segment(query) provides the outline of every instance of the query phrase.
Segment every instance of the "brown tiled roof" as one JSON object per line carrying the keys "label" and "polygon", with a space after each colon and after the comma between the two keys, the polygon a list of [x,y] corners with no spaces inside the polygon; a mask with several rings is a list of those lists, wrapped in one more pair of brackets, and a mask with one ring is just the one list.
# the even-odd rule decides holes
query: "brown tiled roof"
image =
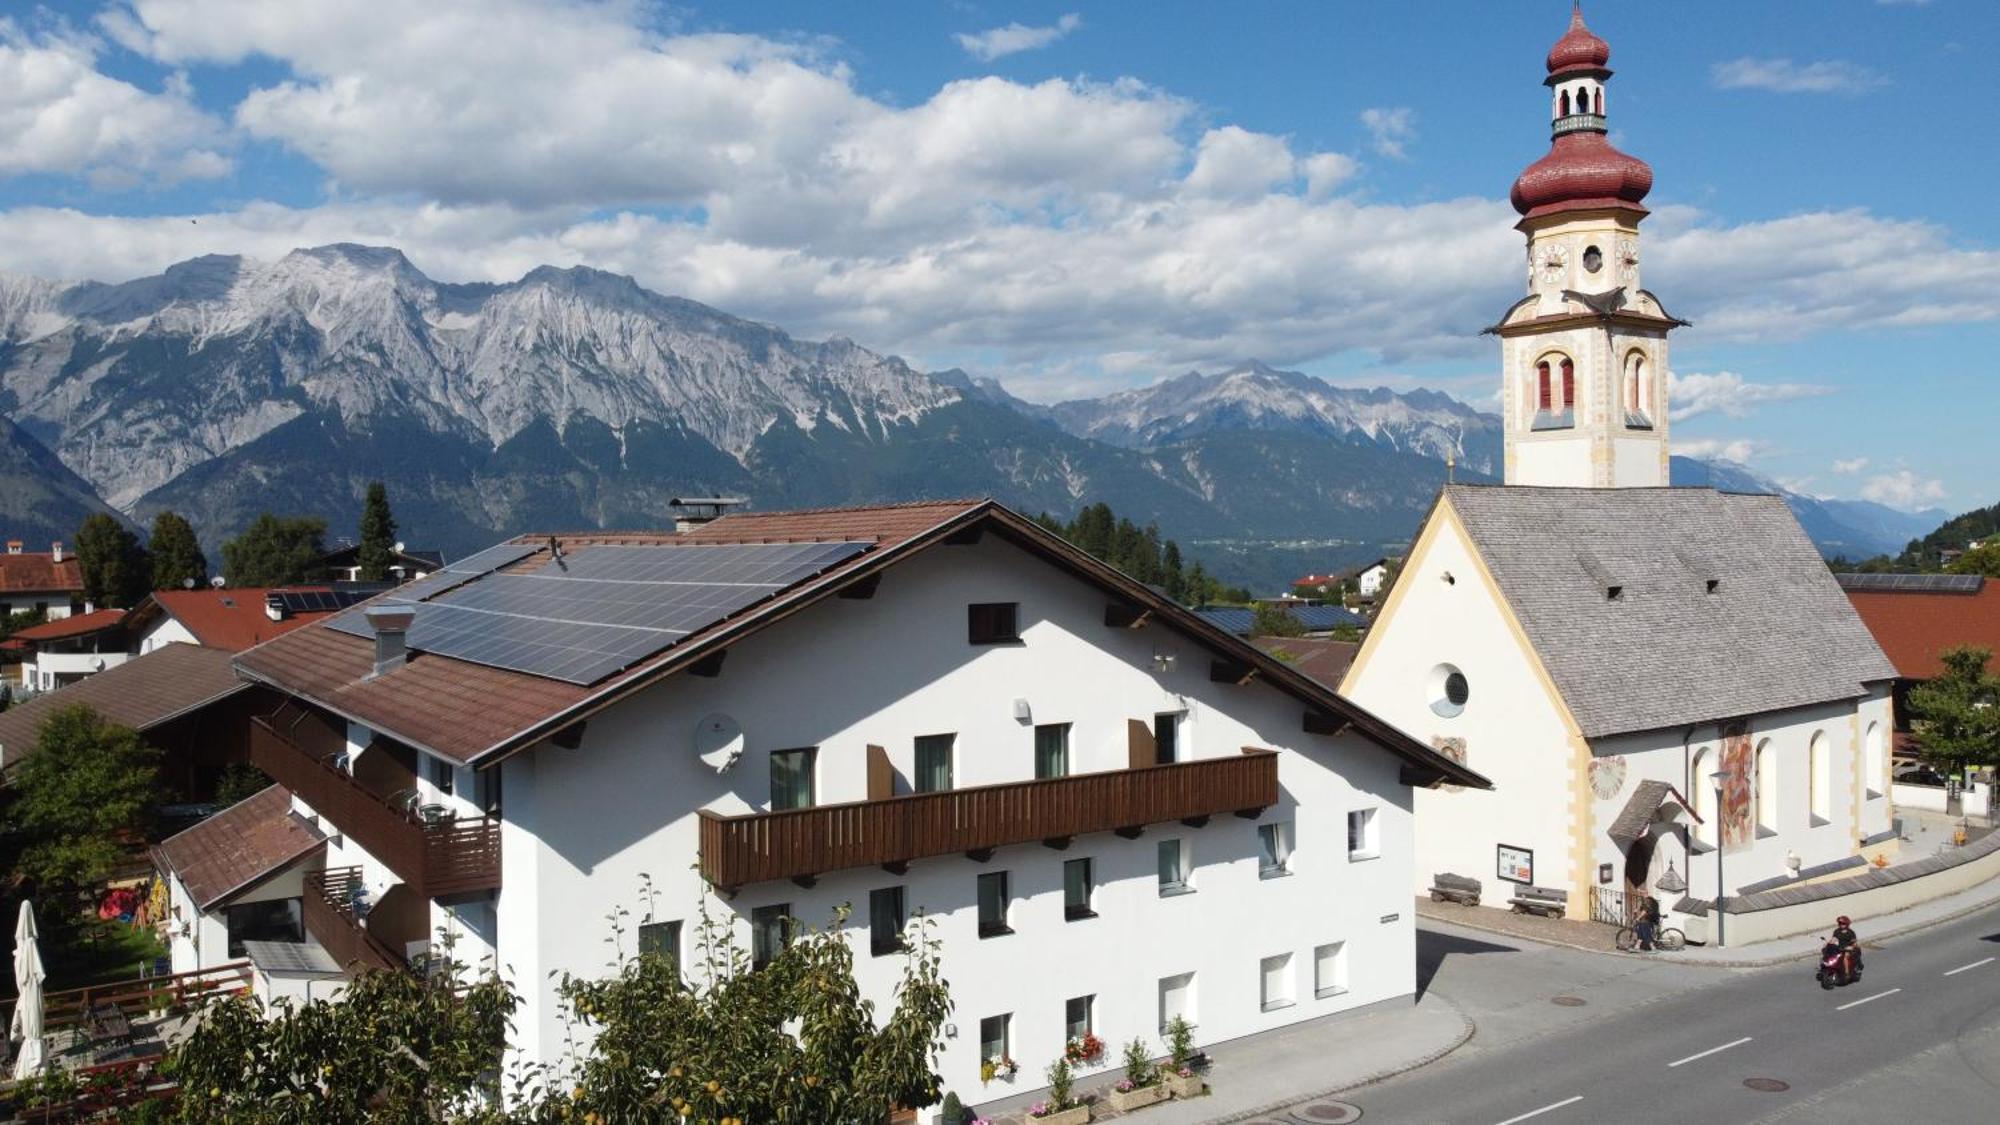
{"label": "brown tiled roof", "polygon": [[88,705],[108,720],[142,731],[249,687],[232,673],[229,652],[184,644],[172,644],[99,672],[74,684],[12,706],[0,714],[0,767],[11,769],[35,744],[41,723],[56,710],[79,704]]}
{"label": "brown tiled roof", "polygon": [[291,792],[274,784],[201,823],[163,841],[153,852],[159,865],[179,877],[200,910],[206,912],[322,846],[327,837],[314,826],[291,812]]}
{"label": "brown tiled roof", "polygon": [[[1289,667],[991,500],[961,500],[769,513],[735,513],[684,532],[588,532],[555,536],[566,549],[594,544],[874,541],[874,548],[784,592],[686,637],[670,649],[593,685],[583,686],[427,654],[416,655],[402,667],[371,680],[373,643],[315,623],[253,649],[236,658],[238,672],[443,757],[460,762],[489,763],[585,717],[639,689],[939,542],[991,530],[1197,639],[1313,707],[1347,720],[1361,733],[1409,760],[1425,784],[1441,779],[1484,788],[1491,783],[1334,693],[1335,689]],[[522,545],[547,543],[549,535],[525,535],[512,541]],[[538,556],[516,564],[520,569],[543,565]]]}
{"label": "brown tiled roof", "polygon": [[1270,653],[1329,689],[1336,689],[1351,665],[1360,646],[1356,643],[1326,639],[1260,636],[1251,638],[1251,642],[1263,651]]}
{"label": "brown tiled roof", "polygon": [[[330,614],[323,612],[297,613],[275,622],[266,614],[265,601],[272,588],[248,587],[157,591],[133,611],[129,626],[136,633],[146,628],[161,614],[169,615],[190,631],[201,645],[239,652]],[[282,587],[276,589],[322,589],[326,587]]]}
{"label": "brown tiled roof", "polygon": [[117,627],[127,614],[125,610],[108,608],[46,621],[40,624],[18,630],[13,634],[13,638],[25,642],[51,641],[86,635]]}
{"label": "brown tiled roof", "polygon": [[55,562],[52,554],[47,552],[35,553],[24,552],[20,554],[0,554],[0,592],[48,592],[79,593],[84,589],[80,565],[73,555],[68,555],[59,563]]}
{"label": "brown tiled roof", "polygon": [[2000,653],[2000,581],[1987,580],[1976,594],[1849,590],[1848,598],[1902,679],[1928,679],[1944,672],[1940,656],[1945,649],[1972,644]]}

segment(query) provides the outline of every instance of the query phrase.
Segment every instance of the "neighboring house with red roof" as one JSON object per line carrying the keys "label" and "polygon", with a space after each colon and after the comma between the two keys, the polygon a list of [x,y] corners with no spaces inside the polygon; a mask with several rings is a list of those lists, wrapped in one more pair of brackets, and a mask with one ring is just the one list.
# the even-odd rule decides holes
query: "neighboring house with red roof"
{"label": "neighboring house with red roof", "polygon": [[764,961],[799,923],[822,924],[849,903],[858,986],[879,1008],[894,1003],[907,924],[921,912],[945,950],[959,1027],[938,1060],[946,1086],[976,1090],[983,1060],[1056,1058],[1079,1029],[1111,1042],[1156,1035],[1161,1020],[1183,1014],[1209,1044],[1410,996],[1415,992],[1413,789],[1442,783],[1483,789],[1485,778],[1400,732],[1291,664],[1218,627],[991,500],[794,512],[739,512],[677,532],[524,535],[238,655],[236,670],[290,700],[251,725],[251,757],[328,836],[323,868],[302,880],[302,918],[310,940],[341,964],[402,968],[443,928],[466,963],[494,959],[525,998],[509,1033],[509,1065],[556,1062],[570,1044],[554,980],[602,972],[616,904],[633,903],[636,947],[690,965],[704,912]]}
{"label": "neighboring house with red roof", "polygon": [[81,567],[74,555],[66,551],[62,542],[54,542],[49,552],[27,552],[21,540],[7,540],[5,553],[0,555],[0,615],[38,610],[51,620],[89,611],[92,607],[83,598],[84,586]]}
{"label": "neighboring house with red roof", "polygon": [[61,617],[18,631],[9,639],[26,647],[22,664],[22,683],[33,690],[46,691],[70,685],[107,668],[122,664],[129,658],[129,646],[124,624],[126,610],[104,609]]}
{"label": "neighboring house with red roof", "polygon": [[131,612],[128,624],[135,652],[146,653],[170,643],[187,643],[240,652],[320,618],[361,599],[335,592],[325,587],[227,587],[156,591]]}
{"label": "neighboring house with red roof", "polygon": [[1915,753],[1909,742],[1910,718],[1906,702],[1909,689],[1944,672],[1941,653],[1956,646],[1978,646],[2000,655],[2000,581],[1967,575],[1841,574],[1837,577],[1855,609],[1896,669],[1895,706],[1898,753]]}

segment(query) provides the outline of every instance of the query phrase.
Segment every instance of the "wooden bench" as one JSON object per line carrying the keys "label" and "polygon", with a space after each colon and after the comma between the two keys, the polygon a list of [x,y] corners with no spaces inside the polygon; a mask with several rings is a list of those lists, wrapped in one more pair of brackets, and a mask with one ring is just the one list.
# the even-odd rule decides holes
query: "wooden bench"
{"label": "wooden bench", "polygon": [[1435,875],[1429,896],[1436,902],[1450,901],[1468,906],[1476,906],[1480,903],[1482,884],[1480,880],[1447,872]]}
{"label": "wooden bench", "polygon": [[1524,914],[1532,913],[1551,918],[1563,917],[1567,911],[1568,892],[1560,889],[1528,885],[1520,887],[1509,901],[1514,912]]}

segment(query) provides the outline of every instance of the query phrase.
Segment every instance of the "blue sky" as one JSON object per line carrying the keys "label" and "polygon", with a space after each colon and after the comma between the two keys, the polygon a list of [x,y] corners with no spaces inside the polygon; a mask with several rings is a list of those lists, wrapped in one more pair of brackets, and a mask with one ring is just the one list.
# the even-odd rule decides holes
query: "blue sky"
{"label": "blue sky", "polygon": [[[930,367],[962,365],[1039,400],[1091,394],[1254,356],[1352,385],[1433,386],[1489,406],[1498,349],[1477,334],[1520,291],[1519,244],[1504,197],[1515,173],[1547,149],[1540,60],[1569,17],[1563,0],[1500,3],[667,5],[559,0],[248,2],[243,0],[64,0],[0,18],[0,271],[119,280],[204,251],[268,256],[334,239],[396,244],[439,279],[509,279],[542,262],[595,265],[811,336],[843,335]],[[1585,13],[1613,48],[1612,140],[1655,167],[1645,282],[1694,326],[1675,338],[1676,443],[1691,452],[1729,455],[1805,491],[1959,510],[2000,499],[1987,443],[2000,409],[2000,219],[1993,206],[2000,99],[2000,6],[1973,0],[1646,4],[1597,0]]]}

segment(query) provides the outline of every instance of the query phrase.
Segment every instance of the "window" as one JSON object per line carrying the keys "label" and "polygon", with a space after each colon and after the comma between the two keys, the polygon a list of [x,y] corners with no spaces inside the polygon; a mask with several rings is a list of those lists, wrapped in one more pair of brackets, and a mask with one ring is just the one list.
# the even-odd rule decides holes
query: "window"
{"label": "window", "polygon": [[1323,998],[1344,993],[1348,990],[1344,942],[1334,942],[1319,946],[1315,950],[1315,998]]}
{"label": "window", "polygon": [[1695,751],[1690,776],[1693,789],[1692,797],[1698,822],[1693,829],[1695,838],[1700,842],[1712,845],[1716,839],[1715,794],[1713,786],[1714,758],[1707,748]]}
{"label": "window", "polygon": [[1870,722],[1864,737],[1864,759],[1865,771],[1864,788],[1867,799],[1880,799],[1886,787],[1884,772],[1884,738],[1882,725],[1878,722]]}
{"label": "window", "polygon": [[984,938],[1013,933],[1007,922],[1009,902],[1008,876],[1006,872],[979,874],[977,882],[978,924],[979,937]]}
{"label": "window", "polygon": [[982,1060],[997,1063],[1010,1058],[1010,1039],[1011,1013],[981,1018],[980,1024],[980,1051]]}
{"label": "window", "polygon": [[271,941],[297,944],[305,941],[300,899],[293,898],[233,905],[226,908],[225,919],[228,957],[237,958],[244,956],[244,941]]}
{"label": "window", "polygon": [[814,767],[816,756],[816,747],[771,752],[770,760],[771,809],[775,811],[813,807],[815,803],[814,784]]}
{"label": "window", "polygon": [[1757,744],[1754,760],[1754,772],[1756,792],[1757,821],[1761,834],[1774,834],[1778,823],[1779,792],[1777,755],[1767,738]]}
{"label": "window", "polygon": [[1561,409],[1565,413],[1572,411],[1575,405],[1575,385],[1574,366],[1571,360],[1564,357],[1561,361],[1562,393]]}
{"label": "window", "polygon": [[1156,764],[1169,764],[1178,760],[1178,735],[1182,714],[1177,712],[1156,714],[1154,720],[1155,760]]}
{"label": "window", "polygon": [[1184,893],[1193,890],[1188,881],[1188,850],[1184,839],[1162,840],[1158,846],[1158,883],[1160,895],[1165,896]]}
{"label": "window", "polygon": [[1440,663],[1432,669],[1426,679],[1426,693],[1431,711],[1440,717],[1451,718],[1462,714],[1469,698],[1469,681],[1460,669],[1450,663]]}
{"label": "window", "polygon": [[1159,979],[1159,1024],[1163,1032],[1177,1017],[1192,1025],[1197,1022],[1195,974],[1191,972]]}
{"label": "window", "polygon": [[1064,861],[1064,908],[1066,920],[1072,921],[1097,917],[1092,905],[1094,886],[1092,861],[1089,857]]}
{"label": "window", "polygon": [[441,759],[426,755],[432,785],[443,795],[453,794],[454,770],[451,764]]}
{"label": "window", "polygon": [[1376,809],[1351,810],[1348,815],[1348,852],[1350,860],[1372,859],[1379,856],[1379,846]]}
{"label": "window", "polygon": [[1811,824],[1815,826],[1831,823],[1830,743],[1825,731],[1815,731],[1809,744],[1810,770],[1810,802]]}
{"label": "window", "polygon": [[680,944],[682,923],[678,920],[642,923],[638,929],[638,951],[641,957],[649,956],[660,958],[678,969],[681,963]]}
{"label": "window", "polygon": [[[1603,256],[1600,248],[1594,244],[1586,247],[1582,259],[1582,265],[1587,272],[1594,274],[1600,271],[1603,261]],[[1584,93],[1581,97],[1581,104],[1587,108],[1588,102],[1588,95]]]}
{"label": "window", "polygon": [[906,920],[904,887],[899,885],[870,891],[870,916],[871,953],[878,957],[900,952],[905,948],[904,931]]}
{"label": "window", "polygon": [[1289,820],[1258,825],[1260,875],[1267,878],[1287,874],[1293,839],[1293,822]]}
{"label": "window", "polygon": [[1292,978],[1292,954],[1285,953],[1263,958],[1261,962],[1261,981],[1260,998],[1262,1011],[1270,1011],[1291,1006],[1294,1002]]}
{"label": "window", "polygon": [[973,644],[998,644],[1018,641],[1018,603],[975,603],[968,606],[968,641]]}
{"label": "window", "polygon": [[1540,412],[1547,413],[1552,411],[1552,385],[1550,364],[1545,360],[1537,363],[1537,407]]}
{"label": "window", "polygon": [[1078,1041],[1093,1032],[1094,994],[1068,999],[1065,1006],[1065,1041]]}
{"label": "window", "polygon": [[1035,731],[1035,778],[1040,779],[1062,778],[1069,774],[1069,747],[1070,723],[1036,726]]}
{"label": "window", "polygon": [[950,791],[953,787],[953,754],[955,734],[918,736],[915,741],[915,763],[914,790],[919,793]]}
{"label": "window", "polygon": [[753,968],[760,969],[769,964],[790,943],[792,924],[789,904],[776,904],[754,908],[751,912],[751,948]]}

